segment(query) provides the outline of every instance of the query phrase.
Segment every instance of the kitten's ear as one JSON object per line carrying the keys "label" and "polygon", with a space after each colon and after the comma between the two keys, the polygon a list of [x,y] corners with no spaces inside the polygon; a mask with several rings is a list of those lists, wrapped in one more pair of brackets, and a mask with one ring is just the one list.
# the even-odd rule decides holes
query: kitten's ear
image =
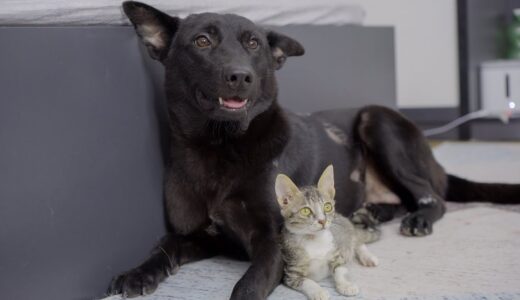
{"label": "kitten's ear", "polygon": [[152,58],[161,61],[166,58],[170,45],[180,23],[180,18],[169,16],[169,15],[143,3],[132,1],[125,1],[122,6],[125,13],[130,20],[142,41],[147,48],[149,53]]}
{"label": "kitten's ear", "polygon": [[330,197],[330,199],[334,199],[335,194],[334,181],[334,177],[333,166],[329,165],[324,171],[319,179],[317,187],[320,192]]}
{"label": "kitten's ear", "polygon": [[289,177],[283,174],[279,174],[276,178],[275,189],[278,202],[281,208],[282,208],[288,205],[291,197],[295,194],[299,192],[298,188],[292,181]]}

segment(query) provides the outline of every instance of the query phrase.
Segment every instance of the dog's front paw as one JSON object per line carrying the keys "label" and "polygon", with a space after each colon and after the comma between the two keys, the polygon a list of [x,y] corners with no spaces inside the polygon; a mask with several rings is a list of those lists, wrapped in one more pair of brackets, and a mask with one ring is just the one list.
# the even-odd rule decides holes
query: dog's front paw
{"label": "dog's front paw", "polygon": [[155,291],[161,279],[154,275],[149,272],[145,272],[139,268],[136,268],[129,271],[114,277],[107,293],[110,295],[121,294],[125,298],[137,297],[137,296],[149,294]]}
{"label": "dog's front paw", "polygon": [[339,293],[346,296],[355,296],[359,294],[359,287],[355,284],[351,282],[344,282],[336,285],[336,288]]}
{"label": "dog's front paw", "polygon": [[320,288],[315,290],[314,292],[309,294],[308,297],[311,300],[328,300],[329,298],[330,297],[328,291],[324,289],[320,287]]}
{"label": "dog's front paw", "polygon": [[420,214],[412,213],[404,218],[401,223],[400,231],[402,235],[409,236],[424,236],[428,235],[432,233],[432,228],[433,222],[427,218]]}

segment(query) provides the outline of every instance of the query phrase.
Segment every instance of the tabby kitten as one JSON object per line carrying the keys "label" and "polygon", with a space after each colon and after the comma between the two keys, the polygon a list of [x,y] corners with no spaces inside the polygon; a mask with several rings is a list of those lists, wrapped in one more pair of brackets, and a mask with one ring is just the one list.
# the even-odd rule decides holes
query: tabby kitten
{"label": "tabby kitten", "polygon": [[330,298],[327,291],[319,286],[318,281],[332,275],[338,292],[343,295],[350,296],[359,294],[359,288],[346,278],[347,272],[346,264],[355,256],[363,266],[374,266],[378,265],[378,259],[368,251],[365,245],[378,239],[380,234],[378,231],[370,231],[354,227],[348,219],[335,212],[333,166],[329,165],[322,174],[316,187],[310,186],[299,188],[285,175],[279,174],[276,179],[275,187],[277,198],[285,224],[282,233],[282,248],[285,265],[284,283],[288,286],[304,293],[309,299],[322,300]]}

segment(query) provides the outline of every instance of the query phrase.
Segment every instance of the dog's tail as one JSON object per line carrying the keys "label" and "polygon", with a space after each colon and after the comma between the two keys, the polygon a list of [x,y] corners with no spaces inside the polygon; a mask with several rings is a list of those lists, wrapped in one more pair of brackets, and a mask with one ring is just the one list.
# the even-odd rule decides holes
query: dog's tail
{"label": "dog's tail", "polygon": [[520,184],[485,183],[479,183],[457,177],[453,175],[448,175],[448,186],[446,196],[446,201],[457,202],[488,202],[502,204],[520,204]]}

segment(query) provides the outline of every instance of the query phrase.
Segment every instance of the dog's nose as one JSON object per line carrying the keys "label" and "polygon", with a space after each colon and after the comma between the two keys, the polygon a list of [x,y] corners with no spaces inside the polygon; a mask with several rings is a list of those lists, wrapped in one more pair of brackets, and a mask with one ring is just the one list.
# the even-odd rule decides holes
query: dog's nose
{"label": "dog's nose", "polygon": [[243,69],[229,69],[225,74],[225,79],[227,84],[230,88],[235,90],[241,88],[245,88],[249,86],[252,82],[253,81],[253,77],[252,73],[247,70]]}

